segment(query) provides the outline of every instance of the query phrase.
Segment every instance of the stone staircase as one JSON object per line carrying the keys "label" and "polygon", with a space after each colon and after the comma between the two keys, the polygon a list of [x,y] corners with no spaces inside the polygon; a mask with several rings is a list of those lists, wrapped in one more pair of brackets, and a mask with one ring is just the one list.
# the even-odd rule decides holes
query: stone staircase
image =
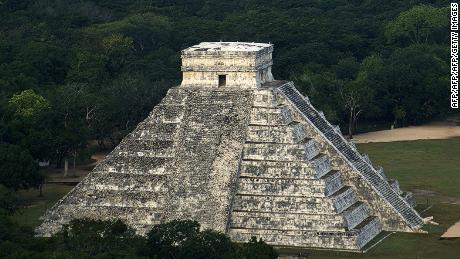
{"label": "stone staircase", "polygon": [[394,209],[412,228],[416,229],[422,226],[423,220],[407,201],[396,192],[382,175],[373,168],[368,161],[359,154],[343,137],[325,118],[323,114],[314,109],[312,105],[295,88],[291,81],[277,88],[277,89],[307,120],[311,122],[346,159],[361,175]]}
{"label": "stone staircase", "polygon": [[252,92],[239,89],[224,89],[194,88],[182,90],[188,91],[185,110],[178,133],[175,137],[178,144],[175,149],[175,155],[170,177],[168,181],[169,199],[165,206],[167,219],[184,218],[198,220],[204,229],[208,228],[223,231],[225,231],[227,224],[230,205],[234,192],[242,146],[245,139],[245,130],[247,126],[252,100]]}

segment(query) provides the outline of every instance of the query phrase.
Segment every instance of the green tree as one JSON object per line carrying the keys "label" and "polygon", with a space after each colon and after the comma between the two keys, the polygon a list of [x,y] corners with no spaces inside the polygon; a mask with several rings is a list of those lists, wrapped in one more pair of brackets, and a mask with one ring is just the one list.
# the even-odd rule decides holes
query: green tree
{"label": "green tree", "polygon": [[10,215],[16,211],[22,204],[22,201],[16,193],[9,189],[4,186],[4,185],[0,184],[0,215],[5,214]]}
{"label": "green tree", "polygon": [[63,251],[68,251],[80,256],[89,257],[98,256],[106,258],[119,258],[134,255],[143,240],[135,235],[134,231],[120,220],[112,221],[105,221],[86,219],[76,219],[64,226],[63,230],[53,238],[57,248]]}
{"label": "green tree", "polygon": [[352,79],[356,78],[357,75],[360,69],[360,63],[353,57],[346,57],[348,58],[340,59],[335,67],[335,71],[337,78],[343,80]]}
{"label": "green tree", "polygon": [[298,87],[302,93],[308,97],[315,107],[323,111],[328,119],[330,121],[334,123],[341,121],[341,113],[342,109],[340,106],[340,98],[337,94],[343,82],[337,78],[336,73],[327,69],[326,67],[317,65],[309,65],[304,68],[303,73],[297,76],[292,78],[295,81],[297,89]]}
{"label": "green tree", "polygon": [[419,5],[413,7],[410,9],[399,14],[399,16],[389,23],[386,28],[385,35],[389,41],[394,41],[400,39],[409,39],[411,43],[427,43],[433,34],[448,27],[449,22],[448,18],[449,8],[438,8],[427,5]]}
{"label": "green tree", "polygon": [[235,258],[236,247],[234,245],[231,241],[229,237],[221,233],[211,230],[204,230],[197,235],[185,241],[181,248],[181,250],[179,253],[179,258],[210,258],[208,259],[217,258]]}
{"label": "green tree", "polygon": [[382,65],[377,66],[368,73],[368,78],[369,84],[375,92],[375,97],[376,103],[382,114],[386,114],[385,118],[390,122],[397,120],[396,116],[395,109],[403,109],[405,112],[405,121],[409,124],[418,124],[439,116],[444,116],[449,113],[449,108],[445,101],[449,99],[449,81],[448,76],[449,62],[449,52],[447,47],[436,45],[420,44],[415,44],[405,48],[398,49],[391,54],[388,58],[384,59]]}
{"label": "green tree", "polygon": [[357,72],[356,77],[352,80],[346,80],[339,90],[339,94],[343,105],[348,115],[348,134],[350,139],[352,139],[357,127],[359,117],[373,108],[374,101],[374,90],[370,86],[368,78],[370,70],[380,65],[381,61],[378,56],[370,56],[364,60],[359,66],[359,72]]}
{"label": "green tree", "polygon": [[19,145],[23,148],[28,150],[33,157],[38,160],[49,159],[52,148],[51,141],[52,143],[52,128],[49,123],[51,119],[52,111],[50,104],[43,96],[37,94],[32,90],[25,90],[18,94],[12,96],[9,100],[6,106],[6,111],[3,118],[4,118],[1,136],[3,141],[13,144]]}
{"label": "green tree", "polygon": [[372,100],[372,90],[368,86],[365,81],[361,77],[346,83],[341,87],[340,92],[339,91],[344,108],[348,111],[348,134],[350,139],[352,139],[355,132],[357,123],[360,116],[365,112],[368,105]]}
{"label": "green tree", "polygon": [[406,116],[406,112],[405,112],[404,108],[400,107],[395,107],[394,111],[393,109],[394,120],[392,125],[393,127],[398,126],[399,123],[402,127],[404,125],[404,121]]}
{"label": "green tree", "polygon": [[52,142],[54,149],[53,158],[56,160],[58,165],[61,165],[62,161],[71,158],[73,159],[73,167],[75,172],[76,160],[78,153],[86,147],[88,139],[88,126],[91,124],[94,111],[97,107],[97,103],[94,98],[94,94],[90,92],[88,84],[69,83],[58,88],[54,92],[51,98],[54,104],[52,118],[53,116],[52,127],[54,129]]}
{"label": "green tree", "polygon": [[8,188],[16,189],[27,189],[31,187],[39,187],[43,181],[43,177],[39,174],[37,162],[33,158],[28,151],[23,149],[19,146],[8,144],[0,144],[0,184],[1,184]]}
{"label": "green tree", "polygon": [[273,259],[278,258],[278,254],[276,250],[271,246],[267,244],[263,241],[260,238],[258,241],[256,237],[251,237],[251,239],[246,243],[240,243],[237,255],[237,258],[246,259]]}
{"label": "green tree", "polygon": [[108,71],[112,74],[119,73],[123,68],[129,61],[133,57],[133,53],[134,47],[132,38],[123,36],[122,34],[116,33],[106,37],[102,39],[103,48],[108,59],[107,67]]}
{"label": "green tree", "polygon": [[74,49],[74,54],[72,58],[69,72],[67,78],[69,81],[79,83],[90,83],[94,85],[98,85],[106,80],[110,77],[106,68],[108,58],[105,54],[100,51],[93,51],[80,48]]}
{"label": "green tree", "polygon": [[31,89],[20,92],[22,93],[15,95],[8,101],[9,108],[13,111],[13,115],[23,120],[36,119],[44,112],[50,109],[50,105],[47,100],[43,97],[37,94]]}
{"label": "green tree", "polygon": [[143,251],[144,254],[154,258],[179,258],[196,259],[207,258],[214,259],[227,258],[268,259],[277,258],[278,255],[273,247],[260,240],[253,238],[248,243],[236,244],[231,242],[228,236],[218,232],[210,230],[200,231],[200,226],[198,222],[190,220],[174,220],[166,223],[157,225],[148,233],[145,247]]}
{"label": "green tree", "polygon": [[182,254],[188,243],[198,235],[200,231],[200,226],[198,222],[189,220],[174,220],[163,224],[155,225],[147,235],[147,241],[145,251],[146,255],[153,257],[164,258],[181,258],[180,255]]}

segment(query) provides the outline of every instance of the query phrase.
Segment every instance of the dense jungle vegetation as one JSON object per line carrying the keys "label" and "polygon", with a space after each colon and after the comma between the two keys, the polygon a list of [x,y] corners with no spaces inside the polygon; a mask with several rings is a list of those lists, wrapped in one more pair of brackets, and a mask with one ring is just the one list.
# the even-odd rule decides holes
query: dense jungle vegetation
{"label": "dense jungle vegetation", "polygon": [[[446,116],[449,112],[449,14],[448,1],[407,1],[339,0],[297,1],[221,0],[217,1],[193,0],[186,1],[142,0],[106,0],[84,1],[52,0],[2,0],[0,4],[0,140],[2,144],[0,151],[17,155],[3,158],[6,165],[21,154],[21,161],[36,160],[50,160],[55,164],[61,164],[64,158],[78,156],[84,151],[88,140],[97,140],[101,146],[117,144],[123,136],[133,129],[165,95],[167,89],[180,83],[180,50],[202,41],[241,41],[270,42],[275,44],[273,73],[276,79],[291,79],[333,123],[342,124],[345,133],[348,124],[353,130],[359,122],[385,123],[399,126],[421,123],[433,118]],[[14,183],[7,187],[20,187]]]}
{"label": "dense jungle vegetation", "polygon": [[[180,50],[202,41],[229,41],[270,42],[275,45],[273,74],[275,78],[293,80],[298,88],[322,111],[331,122],[341,125],[344,132],[351,135],[363,125],[372,124],[398,127],[422,123],[432,119],[443,118],[451,113],[449,102],[449,2],[433,0],[387,1],[365,0],[317,0],[309,1],[287,0],[92,0],[0,0],[0,215],[10,214],[20,205],[15,195],[16,190],[40,187],[44,180],[38,169],[37,161],[50,161],[52,166],[62,166],[64,160],[88,157],[87,143],[93,139],[103,148],[110,149],[138,124],[163,97],[168,89],[180,83]],[[6,247],[15,245],[10,236],[19,230],[7,230],[10,225],[1,223],[0,241]]]}

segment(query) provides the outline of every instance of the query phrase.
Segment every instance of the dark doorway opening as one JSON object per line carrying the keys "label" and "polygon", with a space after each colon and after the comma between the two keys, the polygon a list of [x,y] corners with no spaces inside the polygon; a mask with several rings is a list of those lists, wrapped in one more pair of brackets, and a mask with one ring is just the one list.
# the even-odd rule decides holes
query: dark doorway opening
{"label": "dark doorway opening", "polygon": [[225,86],[226,84],[226,75],[219,75],[218,78],[218,84],[219,88],[221,86]]}

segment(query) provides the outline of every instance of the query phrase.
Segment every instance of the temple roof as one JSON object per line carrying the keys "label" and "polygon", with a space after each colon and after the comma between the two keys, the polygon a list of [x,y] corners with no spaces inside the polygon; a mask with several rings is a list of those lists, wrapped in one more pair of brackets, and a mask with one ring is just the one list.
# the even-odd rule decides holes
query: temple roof
{"label": "temple roof", "polygon": [[273,45],[268,43],[260,43],[238,42],[202,42],[196,45],[195,45],[183,50],[184,53],[201,52],[257,52],[261,50],[266,49],[272,48]]}

